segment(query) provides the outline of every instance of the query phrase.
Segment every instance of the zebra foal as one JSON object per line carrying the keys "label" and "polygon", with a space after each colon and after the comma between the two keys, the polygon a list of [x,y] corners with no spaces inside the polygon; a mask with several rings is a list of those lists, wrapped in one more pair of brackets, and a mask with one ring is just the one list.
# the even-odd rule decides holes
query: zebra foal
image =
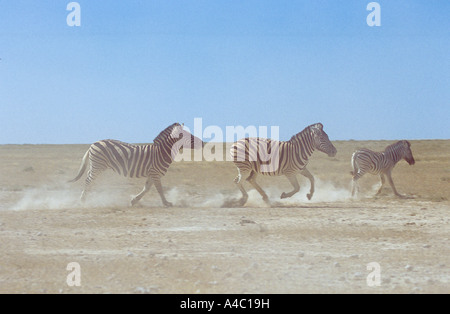
{"label": "zebra foal", "polygon": [[299,191],[300,188],[296,176],[299,173],[308,178],[311,184],[310,191],[307,196],[310,201],[314,193],[314,176],[307,170],[308,159],[316,149],[327,154],[331,157],[335,156],[337,151],[326,134],[321,123],[317,123],[307,127],[302,131],[295,135],[288,141],[277,141],[269,139],[257,138],[247,138],[239,140],[232,145],[230,152],[234,163],[237,167],[238,175],[234,180],[242,194],[242,198],[237,202],[239,206],[243,206],[248,199],[248,195],[241,182],[242,176],[248,174],[247,180],[260,194],[266,203],[270,203],[267,195],[261,187],[257,184],[256,179],[258,174],[273,176],[285,175],[292,185],[294,189],[288,193],[282,192],[281,199],[290,197]]}
{"label": "zebra foal", "polygon": [[145,185],[142,191],[132,199],[131,205],[135,205],[148,191],[154,183],[164,205],[165,206],[172,206],[172,203],[168,202],[164,195],[160,178],[164,176],[173,160],[181,148],[190,148],[201,149],[204,145],[201,139],[184,130],[182,125],[176,122],[165,129],[154,139],[153,144],[145,145],[135,145],[115,140],[102,140],[92,144],[83,157],[79,172],[75,178],[68,182],[74,182],[80,179],[86,170],[89,162],[89,168],[85,182],[84,188],[81,194],[81,201],[85,200],[88,191],[92,183],[98,176],[101,173],[108,168],[126,177],[136,178],[147,177]]}
{"label": "zebra foal", "polygon": [[402,198],[406,198],[406,196],[402,195],[396,190],[391,173],[394,167],[401,159],[405,159],[409,165],[414,165],[415,161],[411,149],[410,141],[402,140],[386,147],[386,149],[382,152],[377,152],[367,149],[361,149],[354,152],[351,159],[353,170],[351,173],[353,177],[352,182],[352,196],[354,196],[357,189],[358,189],[357,182],[365,173],[369,173],[380,176],[381,186],[376,195],[380,195],[385,182],[385,174],[387,177],[390,185],[395,195]]}

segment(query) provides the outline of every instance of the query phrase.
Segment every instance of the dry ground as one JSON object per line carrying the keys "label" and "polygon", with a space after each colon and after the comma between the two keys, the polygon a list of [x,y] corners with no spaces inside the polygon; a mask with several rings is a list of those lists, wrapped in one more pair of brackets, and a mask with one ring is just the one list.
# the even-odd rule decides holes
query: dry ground
{"label": "dry ground", "polygon": [[[291,189],[286,178],[258,177],[260,184],[277,204],[271,208],[266,206],[252,189],[249,202],[244,208],[222,208],[223,201],[240,195],[233,183],[237,171],[231,162],[181,162],[173,164],[163,181],[167,198],[177,206],[164,209],[154,188],[142,199],[140,207],[128,207],[128,201],[143,187],[144,179],[127,179],[110,172],[99,179],[87,203],[83,206],[77,201],[83,181],[70,184],[64,183],[75,176],[87,145],[0,145],[0,293],[360,293],[450,293],[450,234],[449,219],[450,197],[450,141],[411,141],[416,163],[413,167],[402,161],[396,167],[392,176],[399,192],[414,196],[414,199],[396,199],[388,188],[377,198],[373,197],[378,185],[378,177],[367,175],[362,178],[360,197],[355,200],[349,199],[350,177],[350,156],[355,148],[362,147],[381,150],[393,141],[335,142],[339,154],[332,159],[317,151],[313,156],[309,168],[317,180],[316,193],[310,202],[305,195],[309,184],[306,179],[298,176],[303,190],[291,199],[279,200],[280,193]],[[81,286],[69,287],[65,280],[70,272],[65,268],[69,262],[78,262],[81,268]],[[381,266],[381,286],[368,287],[366,279],[370,272],[366,266],[375,261]]]}

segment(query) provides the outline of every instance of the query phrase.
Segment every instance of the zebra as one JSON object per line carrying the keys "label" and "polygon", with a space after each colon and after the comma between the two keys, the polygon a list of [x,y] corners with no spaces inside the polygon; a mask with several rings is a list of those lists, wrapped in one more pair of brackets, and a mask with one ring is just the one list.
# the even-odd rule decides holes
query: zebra
{"label": "zebra", "polygon": [[[249,173],[247,180],[260,194],[266,203],[270,204],[268,196],[256,182],[256,178],[258,174],[273,176],[285,175],[292,185],[294,189],[290,192],[281,194],[281,199],[287,198],[292,196],[300,190],[296,175],[298,172],[309,179],[311,186],[307,197],[310,201],[314,193],[314,177],[306,167],[308,163],[308,159],[316,149],[325,153],[332,158],[336,155],[337,151],[326,134],[321,123],[316,123],[307,127],[302,131],[292,136],[289,141],[277,141],[269,139],[257,138],[245,138],[233,143],[230,149],[230,153],[234,163],[237,166],[238,174],[234,180],[242,194],[242,198],[236,202],[242,207],[248,199],[248,195],[241,182],[242,175]],[[271,165],[266,164],[271,154]]]}
{"label": "zebra", "polygon": [[385,174],[387,177],[390,185],[395,195],[401,198],[406,198],[406,196],[399,194],[396,189],[392,178],[391,173],[394,167],[401,159],[405,159],[409,165],[414,165],[415,161],[411,149],[411,145],[409,141],[405,140],[401,140],[386,147],[383,152],[375,152],[371,150],[363,148],[356,151],[352,154],[351,163],[353,170],[351,173],[353,178],[352,181],[352,197],[354,197],[357,189],[357,180],[361,178],[365,173],[378,174],[381,180],[381,186],[376,194],[378,196],[381,192],[385,182]]}
{"label": "zebra", "polygon": [[120,175],[133,178],[147,177],[143,190],[138,195],[134,196],[131,202],[131,206],[137,204],[142,197],[145,195],[154,183],[164,205],[169,208],[173,204],[168,202],[164,195],[161,183],[161,179],[166,173],[169,167],[179,150],[184,147],[199,149],[204,146],[204,142],[198,138],[183,129],[183,125],[175,123],[166,128],[154,139],[153,144],[145,145],[135,145],[111,139],[98,141],[92,144],[83,157],[79,171],[76,177],[68,182],[74,182],[80,179],[87,167],[88,161],[90,165],[80,199],[84,201],[91,184],[100,173],[109,168]]}

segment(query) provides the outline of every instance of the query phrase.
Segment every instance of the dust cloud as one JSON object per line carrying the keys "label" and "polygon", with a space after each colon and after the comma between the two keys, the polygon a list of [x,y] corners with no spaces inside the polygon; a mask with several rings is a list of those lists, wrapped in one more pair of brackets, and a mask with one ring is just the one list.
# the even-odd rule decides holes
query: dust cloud
{"label": "dust cloud", "polygon": [[24,189],[21,193],[21,197],[9,208],[16,211],[27,210],[34,210],[47,209],[54,210],[72,208],[89,208],[110,207],[126,205],[127,198],[112,191],[102,190],[93,192],[87,200],[83,202],[80,199],[80,190],[71,188],[69,184],[62,184],[58,186],[43,186]]}
{"label": "dust cloud", "polygon": [[[286,192],[277,187],[263,187],[266,192],[273,206],[290,206],[313,203],[327,202],[346,201],[351,198],[351,190],[343,188],[337,187],[331,182],[316,179],[315,186],[315,191],[311,200],[308,200],[306,195],[309,193],[309,185],[303,185],[298,193],[297,193],[290,198],[280,199],[281,192]],[[168,200],[178,207],[226,207],[231,204],[236,203],[241,197],[241,193],[237,188],[235,193],[225,193],[214,190],[203,190],[201,194],[189,192],[188,190],[178,187],[174,187],[168,191],[166,196]],[[261,196],[257,191],[246,184],[247,192],[249,196],[245,207],[268,207],[269,205],[264,202]]]}

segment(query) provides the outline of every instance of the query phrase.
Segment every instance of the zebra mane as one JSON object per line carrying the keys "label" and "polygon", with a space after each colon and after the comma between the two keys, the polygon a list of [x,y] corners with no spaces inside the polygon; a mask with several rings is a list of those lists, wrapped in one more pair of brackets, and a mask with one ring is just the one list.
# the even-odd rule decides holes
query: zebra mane
{"label": "zebra mane", "polygon": [[404,146],[405,143],[405,141],[409,148],[410,146],[410,145],[409,141],[404,140],[400,140],[402,141],[399,141],[390,145],[385,148],[384,152],[390,152],[394,150],[398,147],[400,147]]}
{"label": "zebra mane", "polygon": [[178,123],[173,123],[173,124],[167,127],[167,128],[160,132],[158,136],[153,140],[153,144],[156,145],[166,142],[172,131],[176,126],[182,126]]}
{"label": "zebra mane", "polygon": [[311,129],[314,128],[318,128],[322,129],[323,127],[324,126],[320,123],[318,123],[306,127],[305,129],[298,133],[292,136],[289,142],[295,142],[299,141],[302,137],[309,136],[307,135],[311,134]]}

